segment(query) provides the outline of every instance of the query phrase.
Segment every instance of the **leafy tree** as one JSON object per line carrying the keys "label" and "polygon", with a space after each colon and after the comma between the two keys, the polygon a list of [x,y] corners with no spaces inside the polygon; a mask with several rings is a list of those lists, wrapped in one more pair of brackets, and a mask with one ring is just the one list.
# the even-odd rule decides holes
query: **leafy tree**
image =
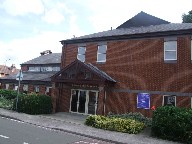
{"label": "leafy tree", "polygon": [[182,15],[182,19],[183,23],[192,23],[192,10],[187,13],[189,14],[184,14]]}

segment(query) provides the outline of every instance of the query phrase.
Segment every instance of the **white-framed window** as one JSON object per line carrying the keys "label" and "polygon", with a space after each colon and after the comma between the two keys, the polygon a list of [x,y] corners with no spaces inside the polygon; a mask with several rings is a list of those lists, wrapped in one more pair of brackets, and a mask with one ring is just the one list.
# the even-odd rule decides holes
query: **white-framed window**
{"label": "white-framed window", "polygon": [[34,88],[36,89],[34,89],[36,93],[39,93],[39,86],[35,86]]}
{"label": "white-framed window", "polygon": [[40,71],[40,67],[29,67],[28,71],[34,71],[39,72]]}
{"label": "white-framed window", "polygon": [[107,45],[98,45],[97,56],[97,62],[106,62],[106,57]]}
{"label": "white-framed window", "polygon": [[168,41],[164,41],[164,60],[166,61],[173,60],[177,60],[177,40],[166,40]]}
{"label": "white-framed window", "polygon": [[163,98],[163,104],[161,105],[166,106],[172,106],[170,105],[175,106],[176,106],[176,96],[170,95],[164,95]]}
{"label": "white-framed window", "polygon": [[192,96],[190,97],[191,99],[191,109],[192,107]]}
{"label": "white-framed window", "polygon": [[46,87],[45,94],[47,94],[51,91],[49,90],[53,87]]}
{"label": "white-framed window", "polygon": [[7,91],[9,88],[9,84],[5,84],[6,88]]}
{"label": "white-framed window", "polygon": [[26,91],[27,93],[28,89],[28,85],[24,84],[26,85],[23,85],[23,91]]}
{"label": "white-framed window", "polygon": [[13,90],[17,91],[18,90],[18,86],[16,85],[15,85]]}
{"label": "white-framed window", "polygon": [[85,57],[86,47],[78,47],[78,50],[77,59],[83,62],[85,62]]}

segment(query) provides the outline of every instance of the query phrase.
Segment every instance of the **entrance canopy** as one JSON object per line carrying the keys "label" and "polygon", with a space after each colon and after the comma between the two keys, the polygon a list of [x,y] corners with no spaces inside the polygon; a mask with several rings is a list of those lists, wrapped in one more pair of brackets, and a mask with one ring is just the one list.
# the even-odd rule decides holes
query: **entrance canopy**
{"label": "entrance canopy", "polygon": [[84,63],[78,60],[73,61],[73,62],[51,77],[52,81],[55,82],[69,83],[78,84],[113,84],[117,82],[103,71],[99,69],[95,66],[90,63]]}

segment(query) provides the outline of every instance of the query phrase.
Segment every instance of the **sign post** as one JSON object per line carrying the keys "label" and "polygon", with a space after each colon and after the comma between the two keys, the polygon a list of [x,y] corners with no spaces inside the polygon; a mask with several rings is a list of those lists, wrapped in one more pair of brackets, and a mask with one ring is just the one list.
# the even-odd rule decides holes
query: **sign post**
{"label": "sign post", "polygon": [[18,111],[18,103],[19,91],[20,85],[20,81],[22,81],[23,77],[22,71],[20,70],[16,77],[16,80],[18,80],[18,87],[17,91],[16,104],[16,111]]}

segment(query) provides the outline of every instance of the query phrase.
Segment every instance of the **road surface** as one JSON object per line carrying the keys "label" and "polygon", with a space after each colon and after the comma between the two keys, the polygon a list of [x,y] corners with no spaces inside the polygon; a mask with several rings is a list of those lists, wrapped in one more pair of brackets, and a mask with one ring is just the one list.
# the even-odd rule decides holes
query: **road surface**
{"label": "road surface", "polygon": [[94,139],[87,138],[80,136],[64,132],[58,131],[53,130],[44,128],[43,127],[39,127],[29,124],[18,121],[0,117],[0,144],[109,144],[109,143]]}

